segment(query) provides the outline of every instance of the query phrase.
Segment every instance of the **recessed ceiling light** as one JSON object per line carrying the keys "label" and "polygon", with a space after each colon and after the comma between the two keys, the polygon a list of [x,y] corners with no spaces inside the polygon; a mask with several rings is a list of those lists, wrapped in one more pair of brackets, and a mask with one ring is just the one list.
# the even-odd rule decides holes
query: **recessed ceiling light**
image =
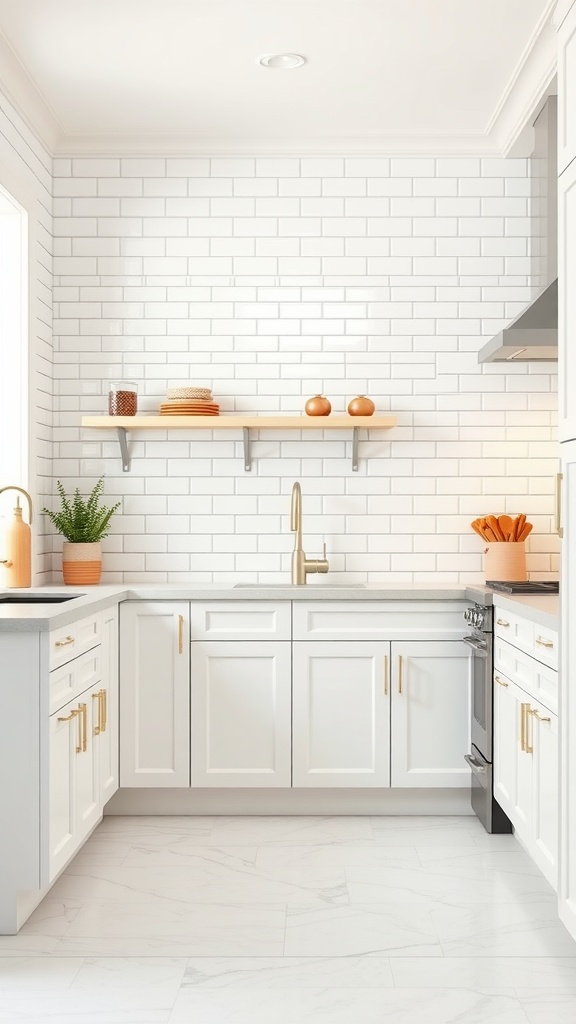
{"label": "recessed ceiling light", "polygon": [[280,69],[291,69],[299,67],[306,63],[306,59],[301,55],[294,53],[281,53],[279,54],[269,54],[261,56],[257,58],[257,63],[267,68]]}

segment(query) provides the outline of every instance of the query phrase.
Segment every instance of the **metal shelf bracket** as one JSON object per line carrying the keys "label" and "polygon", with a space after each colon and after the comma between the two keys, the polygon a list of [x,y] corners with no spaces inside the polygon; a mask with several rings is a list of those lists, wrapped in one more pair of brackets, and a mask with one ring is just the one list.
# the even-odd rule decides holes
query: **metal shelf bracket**
{"label": "metal shelf bracket", "polygon": [[130,472],[130,460],[127,442],[127,430],[122,427],[117,427],[116,429],[121,452],[122,466],[123,472],[127,473]]}
{"label": "metal shelf bracket", "polygon": [[247,427],[243,427],[243,437],[244,459],[244,470],[247,472],[251,471],[251,444],[250,429]]}
{"label": "metal shelf bracket", "polygon": [[353,428],[352,447],[352,470],[358,472],[358,428]]}

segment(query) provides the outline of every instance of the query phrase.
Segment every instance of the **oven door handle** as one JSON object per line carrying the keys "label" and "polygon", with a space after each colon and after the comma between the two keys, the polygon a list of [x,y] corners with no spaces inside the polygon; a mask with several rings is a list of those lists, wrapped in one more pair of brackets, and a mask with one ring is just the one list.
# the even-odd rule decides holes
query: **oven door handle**
{"label": "oven door handle", "polygon": [[487,768],[478,761],[474,755],[468,755],[464,755],[465,760],[475,774],[484,776],[487,772]]}
{"label": "oven door handle", "polygon": [[487,644],[477,640],[472,636],[463,636],[463,642],[482,658],[487,658],[488,654],[487,649]]}

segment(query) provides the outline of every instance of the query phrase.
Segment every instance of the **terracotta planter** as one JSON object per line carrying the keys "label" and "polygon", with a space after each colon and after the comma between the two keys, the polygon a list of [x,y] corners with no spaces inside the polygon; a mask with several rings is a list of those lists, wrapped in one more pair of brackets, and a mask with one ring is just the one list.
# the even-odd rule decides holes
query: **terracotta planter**
{"label": "terracotta planter", "polygon": [[78,585],[94,585],[99,583],[102,571],[102,559],[101,542],[82,543],[63,542],[63,579],[65,584]]}

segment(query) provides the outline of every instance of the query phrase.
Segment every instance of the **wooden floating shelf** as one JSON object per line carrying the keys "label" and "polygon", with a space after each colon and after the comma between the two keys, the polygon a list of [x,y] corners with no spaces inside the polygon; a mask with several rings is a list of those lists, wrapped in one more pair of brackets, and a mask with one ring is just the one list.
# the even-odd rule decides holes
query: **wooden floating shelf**
{"label": "wooden floating shelf", "polygon": [[250,430],[290,429],[301,430],[334,430],[351,429],[353,442],[352,469],[358,471],[358,429],[389,429],[396,425],[396,417],[390,415],[309,417],[305,416],[278,416],[232,415],[210,416],[160,415],[143,415],[134,417],[120,416],[86,416],[82,418],[82,426],[93,429],[116,429],[121,450],[123,471],[130,472],[130,461],[127,444],[127,432],[138,430],[200,430],[243,429],[245,471],[251,470]]}

